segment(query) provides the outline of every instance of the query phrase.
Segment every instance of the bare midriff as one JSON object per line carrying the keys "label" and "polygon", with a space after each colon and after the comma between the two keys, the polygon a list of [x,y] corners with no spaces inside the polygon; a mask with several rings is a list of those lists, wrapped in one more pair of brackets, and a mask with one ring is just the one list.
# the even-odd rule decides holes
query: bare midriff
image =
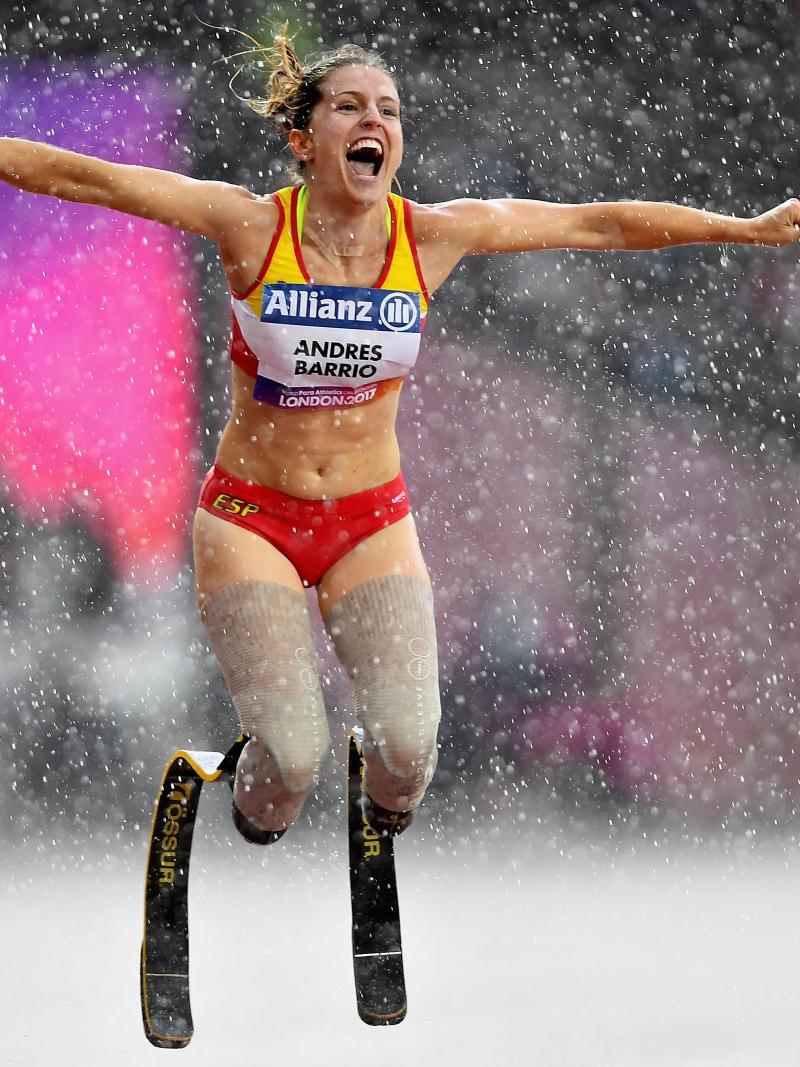
{"label": "bare midriff", "polygon": [[237,366],[232,365],[232,413],[223,432],[217,455],[218,465],[234,476],[297,497],[308,499],[338,498],[382,485],[392,480],[399,472],[399,450],[395,429],[400,387],[387,389],[373,401],[354,408],[285,410],[252,398],[253,379]]}

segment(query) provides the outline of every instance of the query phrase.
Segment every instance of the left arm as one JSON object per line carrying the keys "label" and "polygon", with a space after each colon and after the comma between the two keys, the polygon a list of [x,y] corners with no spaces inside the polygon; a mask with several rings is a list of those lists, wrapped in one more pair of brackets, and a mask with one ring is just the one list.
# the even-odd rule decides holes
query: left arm
{"label": "left arm", "polygon": [[641,251],[695,243],[739,243],[781,246],[800,238],[800,200],[792,199],[750,220],[667,203],[653,202],[617,202],[564,205],[532,200],[503,199],[482,201],[465,199],[418,209],[422,217],[415,224],[422,240],[442,241],[460,255],[522,252],[560,248],[570,248],[600,251],[617,250]]}

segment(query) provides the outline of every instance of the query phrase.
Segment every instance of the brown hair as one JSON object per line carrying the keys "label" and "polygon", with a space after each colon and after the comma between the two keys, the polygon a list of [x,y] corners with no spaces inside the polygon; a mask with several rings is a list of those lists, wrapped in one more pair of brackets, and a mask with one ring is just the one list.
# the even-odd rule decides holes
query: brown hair
{"label": "brown hair", "polygon": [[[265,46],[242,30],[232,30],[250,41],[254,47],[241,55],[255,55],[271,69],[267,84],[268,98],[237,97],[283,132],[308,127],[313,109],[322,97],[322,87],[326,79],[334,70],[351,65],[365,66],[383,71],[394,81],[394,76],[380,55],[353,44],[345,44],[334,50],[314,54],[302,62],[295,51],[286,23],[274,36],[272,48]],[[295,160],[295,173],[298,178],[306,166],[304,162]],[[231,89],[241,71],[241,67],[230,80]],[[229,27],[210,27],[217,29],[233,29]]]}
{"label": "brown hair", "polygon": [[322,97],[321,88],[327,78],[334,70],[353,64],[378,69],[393,77],[380,55],[366,50],[355,44],[346,44],[334,50],[316,54],[301,63],[288,34],[288,24],[274,38],[272,49],[261,48],[262,54],[271,68],[268,86],[270,95],[267,99],[251,101],[250,107],[283,130],[307,128],[314,106]]}
{"label": "brown hair", "polygon": [[[255,56],[271,69],[267,84],[268,98],[254,98],[241,96],[234,87],[234,83],[244,69],[239,67],[230,80],[229,85],[236,97],[283,132],[308,127],[313,109],[322,97],[322,87],[326,79],[334,70],[351,65],[360,65],[380,70],[388,75],[396,85],[395,76],[380,55],[349,42],[333,50],[312,54],[303,63],[294,49],[287,22],[273,37],[273,45],[268,48],[247,32],[228,26],[215,26],[195,16],[201,24],[215,30],[236,33],[250,42],[254,47],[226,58],[233,59],[243,56]],[[303,161],[293,161],[294,180],[302,182]]]}

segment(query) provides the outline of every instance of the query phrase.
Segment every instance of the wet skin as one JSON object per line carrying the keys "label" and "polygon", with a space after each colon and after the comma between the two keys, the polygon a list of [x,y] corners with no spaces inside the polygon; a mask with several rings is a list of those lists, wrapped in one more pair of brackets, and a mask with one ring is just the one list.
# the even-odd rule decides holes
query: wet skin
{"label": "wet skin", "polygon": [[[432,294],[464,255],[514,253],[566,248],[594,251],[643,251],[696,243],[740,243],[782,247],[800,239],[800,200],[793,198],[753,218],[739,218],[667,203],[635,201],[566,204],[514,198],[488,200],[460,199],[432,205],[410,206],[421,269]],[[353,64],[329,74],[307,129],[290,131],[289,148],[303,162],[308,198],[301,251],[311,278],[318,284],[373,286],[388,252],[384,204],[403,149],[399,104],[393,80],[380,70]],[[78,202],[105,206],[215,240],[233,292],[246,291],[256,280],[279,218],[275,203],[229,183],[196,180],[173,172],[108,162],[41,143],[3,136],[0,140],[0,179],[18,188]],[[232,414],[221,441],[218,461],[231,473],[296,496],[311,498],[344,496],[390,481],[400,468],[395,426],[399,391],[390,389],[358,409],[286,412],[252,400],[252,381],[234,366]],[[198,597],[242,575],[300,585],[293,567],[265,541],[203,512],[196,519]],[[320,587],[324,607],[350,583],[397,571],[426,577],[410,517],[365,542],[332,568]],[[346,156],[359,141],[382,156],[378,170]],[[358,255],[336,257],[333,253],[357,249]],[[319,241],[330,254],[320,254]]]}
{"label": "wet skin", "polygon": [[[381,273],[388,247],[385,219],[386,198],[403,152],[397,93],[391,79],[381,71],[360,67],[345,67],[333,72],[324,85],[322,100],[315,106],[309,130],[291,132],[289,145],[305,165],[304,174],[309,191],[301,250],[310,277],[317,284],[372,286]],[[399,472],[399,452],[394,429],[399,393],[391,389],[372,402],[353,409],[285,411],[252,399],[253,380],[233,366],[233,408],[221,442],[218,459],[221,466],[240,477],[304,498],[339,497],[386,483]],[[256,279],[278,218],[273,202],[265,202],[253,225],[235,228],[223,256],[229,278],[235,291],[245,291]],[[351,146],[366,137],[383,145],[383,160],[377,176],[357,174],[346,157]],[[361,246],[364,254],[331,263],[308,237],[309,228],[335,247]]]}
{"label": "wet skin", "polygon": [[[350,66],[334,72],[325,82],[323,99],[316,105],[308,131],[291,131],[290,147],[305,164],[304,176],[309,190],[301,250],[309,275],[318,284],[372,286],[381,273],[388,247],[385,219],[386,198],[403,153],[397,93],[392,79],[379,70]],[[218,450],[218,464],[237,476],[303,498],[341,497],[389,482],[401,468],[395,425],[401,383],[359,408],[285,411],[252,399],[253,380],[234,364],[232,410]],[[265,541],[200,510],[195,520],[195,558],[199,602],[231,581],[261,579],[301,587],[293,567]],[[404,573],[428,580],[411,517],[366,540],[331,569],[320,584],[320,604],[325,614],[347,588],[383,574]],[[229,279],[235,291],[244,291],[255,281],[278,217],[272,202],[261,202],[261,212],[250,226],[238,227],[222,252]],[[345,158],[352,145],[365,138],[382,144],[382,163],[376,176],[360,172]],[[334,248],[362,247],[363,253],[332,263],[308,236],[309,228]]]}

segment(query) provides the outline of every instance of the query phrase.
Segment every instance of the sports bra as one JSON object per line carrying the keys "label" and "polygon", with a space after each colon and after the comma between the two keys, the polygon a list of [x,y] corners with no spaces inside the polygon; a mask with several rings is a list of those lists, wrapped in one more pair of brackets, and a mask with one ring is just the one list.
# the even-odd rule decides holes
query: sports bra
{"label": "sports bra", "polygon": [[253,398],[283,408],[349,407],[368,403],[389,388],[397,389],[416,362],[429,301],[414,242],[409,202],[392,193],[387,196],[386,220],[389,243],[383,270],[372,288],[313,284],[302,257],[301,236],[308,188],[302,186],[284,188],[271,195],[279,210],[279,222],[257,280],[245,293],[232,292],[233,321],[230,352],[232,361],[254,379]]}

